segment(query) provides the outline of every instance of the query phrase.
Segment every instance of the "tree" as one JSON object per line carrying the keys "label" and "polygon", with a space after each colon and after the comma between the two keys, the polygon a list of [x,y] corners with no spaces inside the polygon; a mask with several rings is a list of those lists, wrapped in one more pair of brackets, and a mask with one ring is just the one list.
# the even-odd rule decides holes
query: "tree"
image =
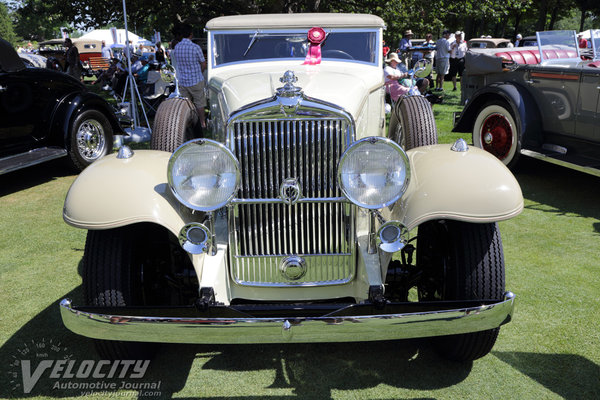
{"label": "tree", "polygon": [[7,8],[4,3],[0,3],[0,37],[6,40],[15,46],[16,42],[16,37],[13,29],[13,25]]}
{"label": "tree", "polygon": [[39,41],[51,38],[59,37],[61,27],[69,25],[61,10],[57,7],[56,2],[39,0],[24,0],[15,13],[16,19],[15,30],[18,35],[27,40],[34,40]]}

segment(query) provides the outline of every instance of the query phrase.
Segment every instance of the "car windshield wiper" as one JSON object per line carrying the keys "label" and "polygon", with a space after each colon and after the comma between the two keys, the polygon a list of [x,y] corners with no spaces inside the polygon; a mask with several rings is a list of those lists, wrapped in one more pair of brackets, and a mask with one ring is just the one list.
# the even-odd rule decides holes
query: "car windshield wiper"
{"label": "car windshield wiper", "polygon": [[246,50],[243,55],[243,57],[245,57],[251,48],[254,44],[259,34],[259,33],[258,29],[254,34]]}

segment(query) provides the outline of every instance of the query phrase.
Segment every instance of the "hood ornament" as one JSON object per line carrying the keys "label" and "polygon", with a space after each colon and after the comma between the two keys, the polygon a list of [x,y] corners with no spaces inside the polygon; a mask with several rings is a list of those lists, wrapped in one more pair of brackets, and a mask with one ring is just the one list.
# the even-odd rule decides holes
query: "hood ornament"
{"label": "hood ornament", "polygon": [[295,97],[299,96],[302,92],[301,88],[294,85],[298,80],[293,71],[287,70],[279,80],[280,82],[284,83],[284,86],[276,89],[276,93],[278,97]]}
{"label": "hood ornament", "polygon": [[279,80],[284,84],[284,86],[276,89],[276,96],[280,106],[280,112],[286,117],[294,115],[297,111],[303,96],[302,89],[294,85],[298,80],[293,71],[287,70]]}

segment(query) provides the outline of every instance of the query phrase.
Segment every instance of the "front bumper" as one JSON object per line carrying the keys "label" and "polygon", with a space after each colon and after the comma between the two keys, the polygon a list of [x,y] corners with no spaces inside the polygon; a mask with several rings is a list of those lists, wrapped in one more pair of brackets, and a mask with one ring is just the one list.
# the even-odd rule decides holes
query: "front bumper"
{"label": "front bumper", "polygon": [[[315,307],[303,311],[299,305],[279,306],[278,311],[268,311],[275,316],[256,317],[247,314],[249,308],[214,306],[203,312],[191,307],[165,308],[130,307],[116,308],[94,307],[74,307],[68,299],[61,300],[60,309],[64,325],[74,333],[97,339],[173,343],[224,344],[306,342],[341,342],[387,340],[460,334],[496,328],[510,321],[514,308],[515,294],[507,292],[503,301],[412,303],[390,303],[380,309],[370,304],[338,306],[336,310],[320,316],[302,316],[302,314],[313,314],[328,307]],[[261,308],[263,316],[270,307],[266,306]],[[287,311],[290,317],[276,316]]]}

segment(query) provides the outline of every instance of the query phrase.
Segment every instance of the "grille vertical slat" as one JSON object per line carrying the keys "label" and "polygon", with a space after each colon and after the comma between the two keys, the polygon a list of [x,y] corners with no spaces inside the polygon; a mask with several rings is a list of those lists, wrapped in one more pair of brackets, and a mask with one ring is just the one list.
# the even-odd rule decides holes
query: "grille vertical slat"
{"label": "grille vertical slat", "polygon": [[[231,212],[236,215],[232,236],[238,242],[232,248],[232,275],[239,284],[263,286],[264,285],[287,286],[298,284],[331,284],[348,282],[354,275],[353,245],[347,232],[354,230],[349,224],[355,209],[341,203],[329,201],[325,198],[338,198],[342,196],[337,184],[337,164],[349,137],[347,122],[340,119],[329,120],[264,120],[237,122],[231,125],[233,149],[240,163],[242,182],[237,198],[247,202],[235,204]],[[301,203],[290,205],[279,202],[259,204],[260,199],[279,199],[281,182],[294,177],[300,186],[301,196],[313,199],[310,203]],[[279,264],[290,255],[301,255],[307,262],[307,275],[297,281],[290,281],[279,272]]]}

